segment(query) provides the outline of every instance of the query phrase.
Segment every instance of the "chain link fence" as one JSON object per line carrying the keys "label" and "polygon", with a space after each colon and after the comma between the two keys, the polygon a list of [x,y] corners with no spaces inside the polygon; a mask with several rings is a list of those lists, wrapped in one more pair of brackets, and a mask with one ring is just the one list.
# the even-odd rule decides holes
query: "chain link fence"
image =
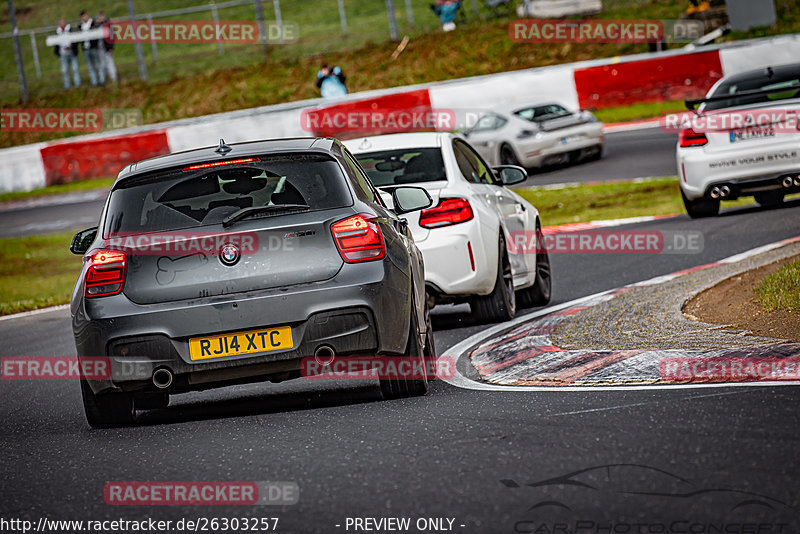
{"label": "chain link fence", "polygon": [[[440,30],[439,22],[431,7],[435,0],[235,0],[187,6],[178,0],[135,0],[135,20],[140,24],[150,24],[154,21],[256,21],[273,32],[264,44],[228,44],[217,42],[167,44],[146,42],[141,43],[143,67],[138,59],[135,44],[117,44],[113,53],[121,84],[142,78],[145,70],[148,82],[160,82],[224,68],[257,64],[266,60],[288,60],[357,48],[368,43],[378,43]],[[29,95],[62,91],[59,63],[53,47],[46,45],[46,37],[54,35],[61,12],[57,6],[49,5],[42,8],[17,8],[18,35]],[[9,20],[0,20],[0,60],[4,66],[0,72],[0,103],[7,105],[19,102],[20,87]],[[85,8],[92,18],[101,10],[113,21],[132,20],[124,2],[118,0],[105,7],[102,1],[88,0]],[[485,5],[485,0],[462,0],[460,22],[496,16],[496,12]],[[49,14],[53,23],[26,28],[26,22],[40,20]],[[80,24],[75,12],[64,12],[64,16],[74,29]],[[83,85],[89,81],[82,54],[80,58]],[[285,35],[271,30],[282,27],[298,31],[295,40],[288,30]],[[156,6],[170,9],[152,10]]]}

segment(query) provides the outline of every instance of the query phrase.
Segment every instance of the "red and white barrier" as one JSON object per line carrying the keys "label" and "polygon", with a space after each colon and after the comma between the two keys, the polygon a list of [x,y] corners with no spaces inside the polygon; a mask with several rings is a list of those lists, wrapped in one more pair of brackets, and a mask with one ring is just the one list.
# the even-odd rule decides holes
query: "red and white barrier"
{"label": "red and white barrier", "polygon": [[[800,55],[800,35],[793,35],[739,42],[693,50],[679,50],[612,58],[515,71],[429,84],[353,94],[337,103],[318,99],[207,116],[173,122],[0,150],[0,191],[23,191],[52,184],[115,175],[127,164],[157,155],[217,144],[220,137],[230,143],[250,140],[312,135],[301,121],[310,114],[340,110],[346,112],[389,110],[404,106],[479,112],[500,105],[552,99],[571,107],[608,107],[635,103],[681,99],[702,96],[722,76],[766,66],[794,62]],[[337,134],[334,130],[316,133]]]}

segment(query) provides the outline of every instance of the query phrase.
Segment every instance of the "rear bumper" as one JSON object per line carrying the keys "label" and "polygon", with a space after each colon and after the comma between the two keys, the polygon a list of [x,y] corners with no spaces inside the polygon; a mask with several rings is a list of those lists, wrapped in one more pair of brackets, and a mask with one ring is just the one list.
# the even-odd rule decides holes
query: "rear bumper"
{"label": "rear bumper", "polygon": [[591,149],[600,149],[604,143],[604,136],[591,130],[578,132],[566,132],[562,135],[554,132],[548,133],[542,138],[526,142],[524,141],[518,142],[516,147],[518,158],[523,166],[530,167],[537,167],[550,162],[556,157],[579,151]]}
{"label": "rear bumper", "polygon": [[[474,220],[454,226],[431,230],[427,239],[417,244],[424,256],[426,282],[438,288],[438,293],[443,297],[463,297],[488,294],[493,290],[496,274],[496,249],[493,253],[487,246],[481,234],[479,220]],[[470,247],[472,251],[472,262],[470,258]]]}
{"label": "rear bumper", "polygon": [[[330,346],[338,354],[367,353],[401,353],[406,346],[409,315],[409,278],[388,260],[346,266],[335,277],[327,281],[286,288],[149,305],[136,305],[122,295],[93,300],[81,299],[73,308],[72,318],[78,356],[108,356],[111,364],[111,378],[88,382],[95,393],[107,390],[154,390],[151,380],[154,370],[167,367],[175,376],[175,387],[185,391],[207,388],[248,377],[273,375],[299,369],[300,358],[311,356],[320,345]],[[188,338],[278,326],[291,326],[293,348],[261,353],[194,361],[189,356]]]}
{"label": "rear bumper", "polygon": [[751,187],[770,187],[780,183],[783,177],[787,175],[795,177],[800,173],[800,155],[794,135],[788,139],[768,146],[753,145],[747,146],[737,146],[735,151],[730,150],[707,152],[704,147],[676,148],[677,171],[679,175],[681,188],[688,199],[694,200],[707,196],[714,186],[737,184],[750,184],[741,186],[739,196],[748,196],[758,191],[744,192]]}

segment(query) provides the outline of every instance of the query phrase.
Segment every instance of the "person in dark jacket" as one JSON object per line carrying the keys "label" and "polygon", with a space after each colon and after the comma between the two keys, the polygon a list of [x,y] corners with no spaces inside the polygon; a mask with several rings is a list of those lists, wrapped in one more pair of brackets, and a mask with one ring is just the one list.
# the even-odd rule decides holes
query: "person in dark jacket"
{"label": "person in dark jacket", "polygon": [[322,98],[335,98],[347,95],[347,89],[345,84],[346,78],[341,68],[337,66],[331,67],[327,63],[323,63],[320,70],[317,74],[316,86],[320,89]]}
{"label": "person in dark jacket", "polygon": [[[90,82],[92,86],[105,85],[105,74],[100,54],[100,43],[103,39],[88,39],[82,42],[84,57],[89,73]],[[85,32],[99,27],[91,17],[89,17],[86,11],[81,11],[80,15],[81,21],[81,31]]]}
{"label": "person in dark jacket", "polygon": [[117,83],[117,72],[113,56],[114,40],[112,32],[111,22],[105,16],[104,12],[100,11],[95,19],[97,26],[104,29],[107,33],[107,37],[99,41],[99,54],[101,61],[101,68],[112,82]]}
{"label": "person in dark jacket", "polygon": [[[59,58],[63,84],[65,90],[69,90],[71,86],[70,81],[70,69],[72,72],[72,79],[74,87],[78,88],[81,84],[78,55],[78,47],[77,43],[71,42],[64,42],[58,44],[54,47],[55,53]],[[70,25],[62,18],[59,22],[57,33],[60,36],[67,36],[71,31]]]}

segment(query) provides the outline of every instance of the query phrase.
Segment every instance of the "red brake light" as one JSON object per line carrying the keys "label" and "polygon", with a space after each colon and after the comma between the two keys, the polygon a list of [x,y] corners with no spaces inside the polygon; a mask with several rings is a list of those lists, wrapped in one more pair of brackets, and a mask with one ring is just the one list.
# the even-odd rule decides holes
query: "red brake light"
{"label": "red brake light", "polygon": [[200,169],[217,167],[221,166],[253,162],[260,161],[259,159],[254,157],[244,158],[232,160],[217,162],[198,164],[183,168],[183,171],[195,170]]}
{"label": "red brake light", "polygon": [[344,261],[348,263],[355,263],[382,259],[385,255],[385,244],[379,225],[366,214],[360,214],[334,223],[330,228],[336,245]]}
{"label": "red brake light", "polygon": [[696,132],[690,128],[685,128],[680,131],[679,136],[679,147],[689,147],[702,146],[707,144],[708,140],[704,132]]}
{"label": "red brake light", "polygon": [[85,296],[90,298],[117,294],[121,292],[123,288],[126,268],[126,257],[124,252],[104,250],[100,250],[92,255],[89,261],[90,265],[87,271],[85,283]]}
{"label": "red brake light", "polygon": [[430,229],[462,223],[473,219],[474,215],[470,205],[466,199],[460,198],[442,198],[437,206],[420,211],[419,226]]}

